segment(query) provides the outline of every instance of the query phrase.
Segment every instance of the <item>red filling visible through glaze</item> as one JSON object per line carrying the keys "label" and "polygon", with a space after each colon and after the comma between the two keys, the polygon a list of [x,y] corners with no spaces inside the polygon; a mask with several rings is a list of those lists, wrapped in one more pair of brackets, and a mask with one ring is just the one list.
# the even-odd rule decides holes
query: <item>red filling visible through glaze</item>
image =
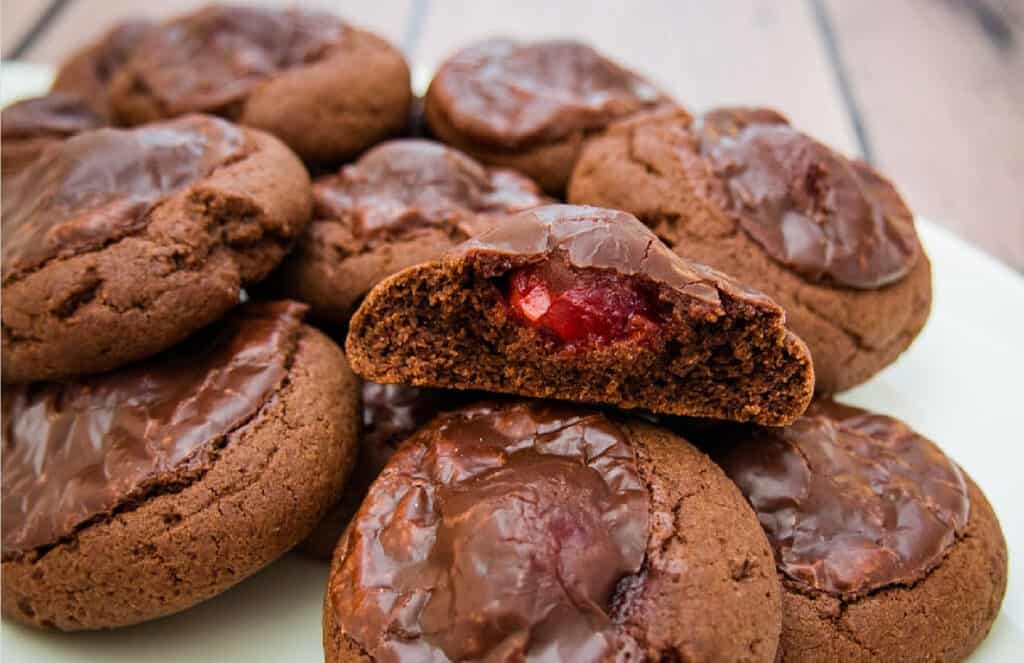
{"label": "red filling visible through glaze", "polygon": [[658,328],[653,295],[642,291],[637,285],[613,273],[593,270],[575,271],[556,261],[543,264],[524,267],[512,273],[509,282],[509,304],[516,318],[533,327],[546,331],[570,347],[591,346],[626,339],[649,339]]}

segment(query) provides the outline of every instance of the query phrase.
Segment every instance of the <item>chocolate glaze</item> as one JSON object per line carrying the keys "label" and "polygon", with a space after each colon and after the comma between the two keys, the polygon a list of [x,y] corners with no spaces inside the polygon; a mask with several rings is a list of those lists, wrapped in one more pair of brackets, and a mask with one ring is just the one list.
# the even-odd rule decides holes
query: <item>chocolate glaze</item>
{"label": "chocolate glaze", "polygon": [[227,122],[215,118],[195,115],[131,130],[103,129],[85,132],[51,146],[4,187],[2,228],[3,232],[3,280],[37,268],[50,259],[70,256],[99,248],[145,226],[149,211],[163,199],[212,173],[215,168],[242,155],[245,141],[242,131]]}
{"label": "chocolate glaze", "polygon": [[639,220],[625,212],[589,206],[547,205],[523,212],[507,218],[500,224],[455,248],[450,255],[455,259],[485,256],[512,256],[538,262],[559,254],[574,268],[611,270],[619,274],[643,278],[679,292],[721,315],[722,294],[781,316],[782,310],[762,293],[744,287],[709,267],[685,260],[669,249]]}
{"label": "chocolate glaze", "polygon": [[725,185],[728,211],[734,215],[745,232],[772,257],[812,281],[833,283],[853,288],[873,289],[898,281],[911,271],[921,251],[914,226],[913,216],[891,184],[863,162],[851,160],[791,127],[782,115],[769,110],[723,108],[709,112],[696,122],[702,153]]}
{"label": "chocolate glaze", "polygon": [[748,429],[715,458],[751,502],[774,548],[778,567],[788,578],[814,590],[846,598],[859,596],[889,585],[911,585],[935,568],[966,527],[970,509],[967,487],[960,469],[935,446],[896,419],[828,401],[814,403],[805,415],[789,427],[778,429]]}
{"label": "chocolate glaze", "polygon": [[116,73],[120,66],[129,60],[137,46],[142,40],[148,30],[153,26],[153,22],[141,19],[133,19],[119,24],[109,31],[93,50],[93,66],[97,79],[102,82],[108,82]]}
{"label": "chocolate glaze", "polygon": [[539,143],[557,141],[575,132],[602,128],[614,120],[647,108],[670,103],[655,87],[641,77],[609,60],[587,45],[572,41],[546,41],[522,43],[506,39],[493,39],[480,42],[459,52],[443,64],[434,78],[428,96],[436,96],[449,122],[473,140],[503,148],[516,149]]}
{"label": "chocolate glaze", "polygon": [[632,447],[624,432],[601,414],[557,405],[521,402],[503,405],[483,405],[441,416],[409,440],[395,455],[373,486],[349,532],[345,557],[328,588],[342,631],[378,662],[406,660],[512,660],[597,661],[630,645],[610,618],[610,606],[618,581],[640,572],[647,548],[649,496],[637,469]]}
{"label": "chocolate glaze", "polygon": [[319,178],[314,186],[317,218],[345,220],[355,237],[369,243],[379,240],[390,240],[422,228],[457,228],[466,236],[475,235],[492,217],[536,206],[546,201],[536,185],[527,178],[513,171],[485,167],[458,151],[428,140],[407,139],[386,142],[369,151],[354,164],[343,167],[338,174]]}
{"label": "chocolate glaze", "polygon": [[285,377],[296,345],[305,306],[291,301],[243,305],[221,322],[190,338],[186,343],[166,353],[118,371],[73,382],[4,387],[3,408],[3,557],[58,543],[82,525],[144,497],[148,490],[197,474],[229,433],[244,425],[278,389]]}
{"label": "chocolate glaze", "polygon": [[106,125],[104,118],[89,107],[86,101],[77,95],[56,92],[40,97],[23,100],[5,107],[0,115],[0,123],[3,141],[41,137],[64,138],[87,130],[99,128]]}
{"label": "chocolate glaze", "polygon": [[317,61],[343,42],[348,28],[338,17],[330,13],[295,9],[281,10],[247,7],[210,6],[192,14],[169,21],[151,30],[135,48],[132,57],[125,65],[125,73],[135,79],[135,84],[154,96],[166,115],[176,115],[192,111],[203,111],[234,116],[240,109],[237,105],[244,100],[254,87],[278,72]]}

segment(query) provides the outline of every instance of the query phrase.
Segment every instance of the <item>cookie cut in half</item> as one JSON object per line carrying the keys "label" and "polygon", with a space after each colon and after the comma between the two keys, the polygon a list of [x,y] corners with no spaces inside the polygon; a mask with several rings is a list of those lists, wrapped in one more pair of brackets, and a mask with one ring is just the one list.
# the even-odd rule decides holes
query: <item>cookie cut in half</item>
{"label": "cookie cut in half", "polygon": [[658,412],[782,425],[793,420],[806,408],[814,388],[810,357],[802,341],[785,328],[783,311],[764,295],[741,286],[720,273],[678,257],[630,214],[594,207],[549,205],[508,217],[491,230],[460,245],[441,260],[409,268],[378,284],[352,318],[346,346],[355,372],[375,382],[467,389],[603,403]]}
{"label": "cookie cut in half", "polygon": [[779,429],[731,426],[697,436],[750,501],[771,541],[783,589],[783,625],[779,660],[788,663],[831,661],[961,661],[984,639],[998,613],[1006,587],[1007,549],[997,518],[980,489],[941,449],[896,419],[828,401],[818,401],[791,426]]}
{"label": "cookie cut in half", "polygon": [[693,661],[774,662],[780,626],[779,586],[767,540],[737,489],[712,462],[683,439],[647,423],[616,419],[595,410],[538,402],[484,403],[442,415],[416,433],[397,451],[373,485],[335,554],[324,604],[324,646],[327,663],[381,661],[559,661],[567,663]]}

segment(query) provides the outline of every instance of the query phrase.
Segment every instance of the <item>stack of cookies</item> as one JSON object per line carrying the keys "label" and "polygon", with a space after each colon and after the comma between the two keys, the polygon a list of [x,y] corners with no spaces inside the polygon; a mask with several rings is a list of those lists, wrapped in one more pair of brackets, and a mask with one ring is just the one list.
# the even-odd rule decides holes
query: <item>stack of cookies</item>
{"label": "stack of cookies", "polygon": [[697,116],[641,76],[579,42],[487,40],[457,52],[439,68],[423,100],[413,99],[407,62],[392,45],[329,14],[215,6],[164,23],[124,23],[62,64],[51,94],[3,110],[3,615],[28,625],[57,630],[112,629],[179,612],[226,590],[294,548],[332,561],[322,617],[326,661],[959,661],[971,653],[991,628],[1005,591],[1007,555],[998,521],[981,490],[940,448],[895,419],[844,405],[830,398],[891,364],[922,329],[930,309],[930,268],[906,204],[884,176],[805,135],[768,108],[719,108]]}

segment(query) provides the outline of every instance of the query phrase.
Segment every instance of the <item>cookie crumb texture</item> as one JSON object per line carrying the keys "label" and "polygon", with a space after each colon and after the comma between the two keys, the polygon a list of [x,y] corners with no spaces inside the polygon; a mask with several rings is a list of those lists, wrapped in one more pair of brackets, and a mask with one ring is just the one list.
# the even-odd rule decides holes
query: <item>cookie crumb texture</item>
{"label": "cookie crumb texture", "polygon": [[602,403],[666,413],[784,424],[801,414],[809,401],[814,384],[809,357],[801,341],[785,329],[781,310],[761,294],[743,289],[717,273],[679,259],[632,216],[599,208],[547,206],[506,219],[500,226],[457,248],[442,261],[410,268],[384,281],[370,293],[352,320],[346,347],[355,372],[372,381],[488,391]]}
{"label": "cookie crumb texture", "polygon": [[211,6],[151,28],[133,49],[131,57],[117,70],[110,83],[110,102],[117,122],[133,126],[195,111],[216,114],[248,126],[260,128],[280,138],[306,162],[339,162],[404,129],[412,100],[409,69],[400,51],[380,37],[348,25],[331,13],[296,9],[280,10],[246,7]]}
{"label": "cookie crumb texture", "polygon": [[[354,459],[358,417],[358,386],[339,348],[320,333],[297,320],[302,308],[293,302],[244,307],[244,313],[166,356],[81,383],[56,383],[5,390],[2,603],[4,617],[37,627],[71,631],[116,628],[175,613],[215,596],[260,570],[302,540],[339,496]],[[35,414],[52,411],[43,461],[53,470],[41,476],[32,471],[35,439],[21,427]],[[175,371],[188,361],[188,347],[201,352],[194,358],[203,368]],[[112,475],[96,483],[90,469],[99,463]],[[53,486],[52,481],[69,472],[81,474]],[[140,396],[139,379],[153,388],[148,396]],[[211,406],[219,415],[210,417],[203,405]],[[115,413],[103,411],[124,400]],[[99,438],[83,443],[84,438],[99,432]],[[175,443],[166,447],[164,433]],[[242,315],[242,326],[230,331]]]}
{"label": "cookie crumb texture", "polygon": [[324,644],[328,662],[395,660],[401,655],[473,660],[539,657],[568,662],[693,660],[773,661],[780,627],[779,590],[766,540],[738,491],[706,457],[677,437],[645,424],[613,421],[601,413],[562,405],[513,403],[483,404],[442,416],[403,445],[376,482],[336,554],[325,601]]}
{"label": "cookie crumb texture", "polygon": [[132,130],[101,129],[82,133],[47,149],[28,169],[3,184],[3,307],[2,312],[3,378],[6,383],[65,378],[109,370],[168,348],[219,317],[238,303],[240,288],[263,278],[275,267],[310,218],[310,182],[304,167],[284,145],[269,135],[206,116],[193,115]]}

